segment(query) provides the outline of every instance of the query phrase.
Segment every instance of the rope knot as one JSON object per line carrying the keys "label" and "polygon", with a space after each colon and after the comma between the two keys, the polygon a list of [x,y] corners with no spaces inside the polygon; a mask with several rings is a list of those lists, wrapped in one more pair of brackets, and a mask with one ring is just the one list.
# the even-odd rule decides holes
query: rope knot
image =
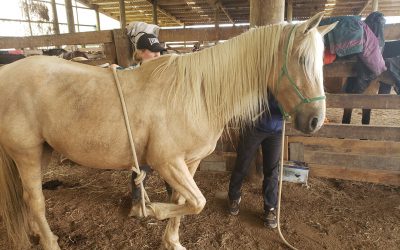
{"label": "rope knot", "polygon": [[136,186],[140,185],[144,180],[146,176],[146,172],[142,170],[141,169],[137,176],[134,180]]}

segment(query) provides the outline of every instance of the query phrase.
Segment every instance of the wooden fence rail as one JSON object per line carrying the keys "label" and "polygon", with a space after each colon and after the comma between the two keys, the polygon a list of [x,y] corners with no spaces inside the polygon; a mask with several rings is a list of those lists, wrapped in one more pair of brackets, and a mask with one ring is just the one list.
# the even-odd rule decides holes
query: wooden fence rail
{"label": "wooden fence rail", "polygon": [[[400,124],[397,126],[382,126],[360,125],[336,124],[325,124],[316,134],[305,135],[297,131],[293,128],[292,124],[288,124],[286,132],[287,137],[288,159],[293,160],[304,161],[308,163],[311,175],[316,176],[362,181],[395,185],[400,185]],[[362,108],[385,109],[400,109],[400,96],[390,95],[380,95],[373,96],[342,94],[327,94],[327,108]]]}

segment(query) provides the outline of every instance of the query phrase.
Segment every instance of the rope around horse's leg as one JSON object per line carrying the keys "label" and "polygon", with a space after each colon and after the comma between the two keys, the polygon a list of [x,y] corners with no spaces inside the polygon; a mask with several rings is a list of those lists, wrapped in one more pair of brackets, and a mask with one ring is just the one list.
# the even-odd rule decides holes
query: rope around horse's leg
{"label": "rope around horse's leg", "polygon": [[279,181],[278,198],[277,215],[277,219],[278,231],[279,235],[282,240],[290,249],[297,250],[297,249],[287,242],[283,235],[281,231],[280,224],[280,215],[281,199],[282,189],[283,169],[284,152],[285,134],[285,121],[283,121],[282,134],[282,144],[281,156],[279,174],[280,172]]}
{"label": "rope around horse's leg", "polygon": [[140,169],[137,157],[134,143],[127,110],[125,101],[120,83],[116,71],[116,65],[111,66],[115,82],[120,99],[121,104],[128,136],[129,141],[131,149],[133,163],[132,166],[132,171],[136,172],[138,176],[134,179],[136,186],[140,184],[141,192],[141,205],[143,216],[147,218],[146,202],[150,203],[150,201],[146,191],[144,188],[143,181],[146,175],[146,172]]}

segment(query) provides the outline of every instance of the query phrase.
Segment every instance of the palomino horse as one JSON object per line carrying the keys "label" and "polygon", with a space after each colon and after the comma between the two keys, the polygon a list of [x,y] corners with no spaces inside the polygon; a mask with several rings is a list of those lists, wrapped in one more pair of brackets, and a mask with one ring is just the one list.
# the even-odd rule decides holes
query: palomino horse
{"label": "palomino horse", "polygon": [[[319,129],[323,123],[325,115],[322,62],[323,52],[322,35],[335,26],[317,27],[323,15],[321,12],[302,24],[282,24],[255,28],[222,44],[196,53],[184,55],[167,55],[145,63],[138,69],[117,72],[124,93],[139,164],[148,164],[158,171],[160,176],[173,187],[172,203],[151,203],[146,206],[146,213],[160,220],[170,218],[162,239],[162,246],[168,249],[183,249],[179,241],[180,216],[200,213],[207,202],[192,178],[201,160],[213,151],[225,125],[229,122],[243,123],[255,116],[261,108],[266,106],[267,91],[272,91],[285,113],[290,113],[296,128],[306,133],[312,133]],[[47,160],[50,147],[81,165],[96,168],[129,169],[132,161],[122,110],[111,70],[70,62],[56,58],[36,56],[28,58],[0,68],[0,211],[10,239],[19,248],[27,246],[29,232],[38,235],[43,249],[59,249],[57,238],[52,232],[45,217],[45,204],[41,186],[41,166]],[[130,211],[139,217],[144,212],[137,206]]]}

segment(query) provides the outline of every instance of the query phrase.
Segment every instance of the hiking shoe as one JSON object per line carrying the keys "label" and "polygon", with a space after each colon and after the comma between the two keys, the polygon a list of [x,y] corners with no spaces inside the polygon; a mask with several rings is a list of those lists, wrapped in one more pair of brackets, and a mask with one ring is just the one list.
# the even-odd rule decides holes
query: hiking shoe
{"label": "hiking shoe", "polygon": [[238,215],[239,211],[239,206],[241,199],[241,197],[238,198],[240,199],[233,200],[229,200],[229,211],[231,215]]}
{"label": "hiking shoe", "polygon": [[272,208],[272,209],[264,214],[264,219],[263,217],[265,227],[269,227],[273,229],[277,227],[277,220],[276,213],[275,209]]}

